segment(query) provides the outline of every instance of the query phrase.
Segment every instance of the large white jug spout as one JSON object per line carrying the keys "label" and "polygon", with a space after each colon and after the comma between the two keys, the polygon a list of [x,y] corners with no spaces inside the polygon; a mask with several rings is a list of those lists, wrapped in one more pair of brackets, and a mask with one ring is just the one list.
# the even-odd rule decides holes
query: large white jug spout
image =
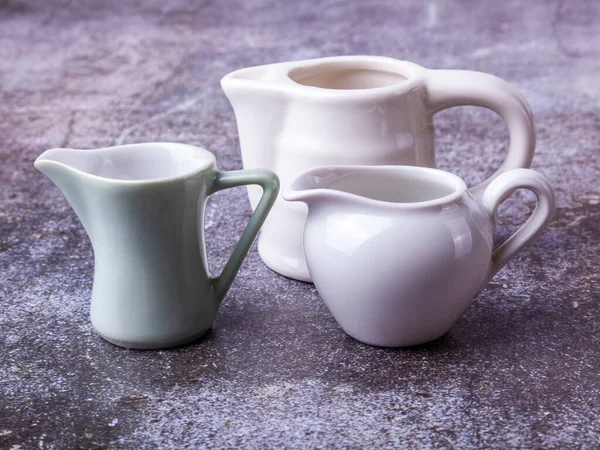
{"label": "large white jug spout", "polygon": [[[276,140],[283,125],[286,112],[288,94],[285,90],[286,79],[287,75],[281,64],[273,64],[238,70],[227,75],[221,80],[221,86],[233,108],[238,126],[240,146],[243,150],[242,155],[244,168],[266,168],[275,171],[276,159]],[[261,195],[260,188],[254,186],[248,188],[252,208],[256,207]]]}

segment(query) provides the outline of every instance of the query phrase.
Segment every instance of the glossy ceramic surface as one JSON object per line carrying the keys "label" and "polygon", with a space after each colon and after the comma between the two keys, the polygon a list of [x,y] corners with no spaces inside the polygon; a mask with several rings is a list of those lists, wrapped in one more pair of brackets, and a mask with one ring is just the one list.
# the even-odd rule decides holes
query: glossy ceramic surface
{"label": "glossy ceramic surface", "polygon": [[[344,56],[261,66],[239,70],[224,77],[221,84],[233,107],[237,121],[244,168],[269,168],[278,174],[284,186],[301,171],[321,165],[413,165],[435,167],[432,117],[435,113],[454,106],[475,105],[491,109],[505,119],[510,135],[510,144],[506,160],[494,175],[473,191],[481,193],[490,180],[506,170],[529,166],[533,157],[535,142],[532,113],[525,99],[516,89],[497,77],[477,72],[450,70],[429,70],[409,62],[374,56]],[[292,278],[310,282],[302,248],[302,233],[307,212],[305,205],[288,203],[278,199],[262,231],[259,241],[259,252],[264,262],[275,271]],[[261,192],[251,186],[248,190],[252,208],[258,204]]]}
{"label": "glossy ceramic surface", "polygon": [[[332,166],[309,170],[298,176],[283,195],[286,200],[303,202],[308,205],[308,216],[304,233],[304,247],[309,271],[320,294],[333,315],[345,331],[358,340],[372,345],[396,347],[420,344],[437,338],[446,333],[477,294],[497,271],[526,244],[534,238],[550,220],[554,210],[553,192],[546,179],[536,172],[526,169],[516,169],[500,175],[486,187],[480,201],[473,196],[459,177],[436,169],[405,166]],[[538,204],[531,217],[512,237],[494,251],[492,234],[498,206],[513,192],[521,187],[536,193]]]}
{"label": "glossy ceramic surface", "polygon": [[[152,143],[121,146],[94,150],[52,149],[45,152],[35,162],[35,167],[49,177],[61,190],[77,214],[89,236],[94,250],[95,263],[91,310],[91,323],[105,339],[118,345],[134,348],[163,348],[182,344],[195,339],[205,333],[213,323],[219,306],[278,193],[278,180],[275,174],[266,170],[251,170],[224,172],[217,170],[214,156],[206,150],[188,145],[168,143]],[[220,276],[212,278],[208,270],[205,248],[203,220],[205,203],[208,196],[220,189],[255,183],[264,189],[264,193],[244,233]]]}

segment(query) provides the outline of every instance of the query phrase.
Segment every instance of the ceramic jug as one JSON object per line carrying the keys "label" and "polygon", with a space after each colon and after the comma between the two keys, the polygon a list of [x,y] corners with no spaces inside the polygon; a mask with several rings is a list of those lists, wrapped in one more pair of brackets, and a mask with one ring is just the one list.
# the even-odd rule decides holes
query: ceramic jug
{"label": "ceramic jug", "polygon": [[[478,193],[499,173],[514,168],[529,167],[534,153],[535,141],[532,113],[525,99],[514,87],[494,76],[477,72],[453,70],[429,70],[409,62],[374,56],[343,56],[259,66],[236,71],[222,78],[221,85],[233,108],[237,122],[244,168],[267,168],[277,172],[284,187],[300,171],[317,166],[334,164],[397,165],[413,165],[435,167],[432,117],[435,113],[454,106],[475,105],[491,109],[505,119],[510,135],[510,143],[505,161],[494,175],[473,191]],[[302,234],[306,213],[305,205],[288,203],[278,199],[262,230],[258,245],[261,258],[270,268],[283,275],[305,281],[311,281],[306,265],[302,248]],[[248,191],[252,208],[258,204],[261,191],[249,186]]]}
{"label": "ceramic jug", "polygon": [[[228,290],[249,248],[278,194],[278,178],[268,170],[249,170],[222,172],[216,168],[215,157],[207,150],[187,145],[171,143],[147,143],[91,150],[53,149],[44,152],[35,162],[35,167],[49,177],[61,190],[81,221],[92,243],[95,261],[91,308],[91,321],[96,330],[109,342],[128,348],[162,348],[180,345],[194,340],[202,335],[211,327],[221,302]],[[204,209],[208,195],[223,189],[256,183],[265,191],[221,275],[213,278],[208,271],[203,227]]]}
{"label": "ceramic jug", "polygon": [[[462,179],[453,174],[435,169],[410,166],[334,166],[308,170],[294,180],[283,198],[292,201],[301,201],[309,206],[304,236],[304,246],[308,267],[316,288],[333,315],[344,330],[358,340],[372,345],[394,347],[420,344],[437,338],[447,332],[472,300],[502,266],[535,237],[550,220],[554,210],[554,194],[546,179],[536,172],[526,169],[515,169],[501,174],[486,187],[480,200],[473,196]],[[499,205],[516,189],[528,189],[535,193],[538,203],[530,218],[516,233],[494,251],[492,235]]]}

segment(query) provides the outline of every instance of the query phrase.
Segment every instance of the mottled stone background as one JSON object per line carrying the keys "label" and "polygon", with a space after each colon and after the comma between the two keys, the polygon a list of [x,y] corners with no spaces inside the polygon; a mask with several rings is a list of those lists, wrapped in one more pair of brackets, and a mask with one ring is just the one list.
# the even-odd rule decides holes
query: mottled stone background
{"label": "mottled stone background", "polygon": [[[262,447],[597,448],[600,443],[600,177],[600,3],[593,1],[336,1],[68,1],[0,0],[0,448],[71,448]],[[340,54],[378,54],[411,60],[433,68],[465,68],[493,73],[515,84],[530,101],[537,121],[538,145],[533,167],[548,177],[556,189],[558,210],[549,230],[501,271],[444,338],[423,347],[399,350],[375,349],[352,340],[336,325],[312,286],[286,279],[266,269],[253,248],[229,294],[212,331],[201,342],[171,351],[128,351],[106,344],[93,330],[88,319],[93,262],[90,243],[69,206],[51,182],[33,169],[32,161],[46,148],[61,146],[87,148],[154,140],[179,141],[203,146],[216,153],[221,169],[241,168],[234,115],[218,84],[221,77],[234,69],[257,64]],[[505,155],[507,134],[500,118],[478,108],[459,108],[435,116],[439,167],[457,172],[472,183],[489,175]],[[211,267],[221,268],[250,214],[244,189],[221,192],[209,203],[206,223]],[[528,215],[534,202],[528,194],[518,194],[503,206],[497,241],[508,237]]]}

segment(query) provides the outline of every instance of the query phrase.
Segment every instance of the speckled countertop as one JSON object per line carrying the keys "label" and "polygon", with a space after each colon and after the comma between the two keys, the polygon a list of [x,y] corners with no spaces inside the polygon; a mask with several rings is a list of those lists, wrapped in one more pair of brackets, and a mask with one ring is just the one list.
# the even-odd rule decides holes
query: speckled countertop
{"label": "speckled countertop", "polygon": [[[599,448],[600,439],[600,3],[591,1],[422,1],[238,1],[48,1],[0,0],[0,448],[90,448],[257,447]],[[88,318],[93,259],[89,241],[71,209],[51,182],[33,169],[32,162],[44,149],[59,146],[87,148],[154,140],[179,141],[203,146],[216,153],[221,169],[241,168],[235,120],[219,84],[220,78],[231,70],[256,64],[340,54],[380,54],[415,61],[427,67],[473,69],[493,73],[516,85],[530,101],[537,121],[538,145],[534,165],[556,188],[558,207],[555,220],[539,239],[504,268],[446,336],[426,346],[401,350],[376,349],[351,340],[336,324],[312,286],[280,277],[261,264],[254,246],[220,311],[212,331],[198,343],[170,351],[131,351],[111,346],[94,333]],[[473,183],[489,175],[505,155],[507,134],[500,119],[479,108],[458,108],[435,116],[438,164]],[[207,236],[211,268],[220,269],[251,213],[244,189],[238,188],[217,194],[207,207]],[[505,204],[496,237],[498,242],[510,235],[529,213],[534,200],[523,193]]]}

